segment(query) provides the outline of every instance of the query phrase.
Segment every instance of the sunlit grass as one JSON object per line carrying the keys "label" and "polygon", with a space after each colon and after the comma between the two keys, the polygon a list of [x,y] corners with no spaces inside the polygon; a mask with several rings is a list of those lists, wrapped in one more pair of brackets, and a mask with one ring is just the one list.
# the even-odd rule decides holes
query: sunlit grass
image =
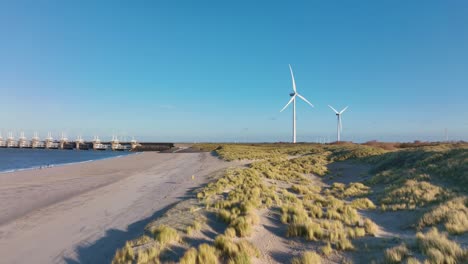
{"label": "sunlit grass", "polygon": [[443,188],[426,181],[407,180],[402,186],[393,186],[387,189],[384,195],[380,200],[383,209],[399,210],[406,209],[414,209],[418,207],[422,207],[437,202],[443,201],[452,196],[450,192]]}
{"label": "sunlit grass", "polygon": [[154,239],[160,243],[162,245],[166,245],[174,242],[178,242],[180,239],[180,237],[178,233],[175,229],[165,225],[161,225],[150,231],[154,234]]}
{"label": "sunlit grass", "polygon": [[462,197],[458,197],[437,206],[433,209],[427,213],[423,215],[418,224],[418,226],[420,229],[427,226],[433,226],[438,224],[443,223],[447,231],[452,234],[460,234],[464,233],[468,231],[468,197],[464,196]]}
{"label": "sunlit grass", "polygon": [[301,257],[294,258],[292,261],[292,264],[321,264],[322,262],[322,260],[320,256],[315,252],[309,251],[307,251],[303,253]]}
{"label": "sunlit grass", "polygon": [[[468,162],[467,147],[458,145],[426,146],[408,145],[409,149],[401,150],[396,144],[388,151],[377,145],[366,146],[345,143],[333,145],[303,144],[204,144],[195,146],[206,151],[215,151],[224,160],[245,160],[254,161],[246,168],[230,169],[221,177],[210,183],[196,194],[205,211],[218,215],[218,221],[226,222],[227,228],[219,233],[214,242],[188,249],[179,263],[251,263],[253,257],[259,257],[258,249],[244,238],[255,235],[256,226],[260,222],[259,213],[265,210],[270,213],[279,211],[278,218],[287,228],[285,236],[297,241],[315,241],[317,247],[324,260],[341,254],[345,250],[361,250],[353,240],[365,236],[376,236],[379,232],[379,226],[369,219],[360,216],[358,210],[367,210],[377,208],[371,200],[377,197],[383,210],[391,210],[425,208],[426,212],[417,225],[422,230],[428,226],[443,225],[451,234],[464,234],[468,229],[466,196],[461,192],[468,183],[466,171]],[[117,252],[113,263],[158,263],[161,248],[149,246],[147,250],[138,250],[138,246],[155,242],[165,246],[178,242],[184,243],[182,238],[206,227],[202,222],[196,221],[178,231],[168,226],[153,232],[154,238],[144,237],[130,242]],[[466,256],[466,252],[444,234],[432,230],[426,233],[417,233],[418,247],[431,263],[455,263]],[[348,184],[332,183],[331,187],[316,184],[317,178],[311,178],[310,174],[320,176],[327,175],[330,162],[352,160],[372,164],[374,177],[366,183],[356,182]],[[403,244],[386,250],[384,255],[386,263],[420,263],[410,252],[418,249],[414,246],[408,247]],[[314,252],[306,252],[300,257],[294,259],[294,263],[321,263],[322,257]],[[373,189],[375,184],[386,184],[391,185],[382,192],[382,188]],[[347,263],[344,257],[340,262]],[[455,195],[460,198],[452,199]]]}

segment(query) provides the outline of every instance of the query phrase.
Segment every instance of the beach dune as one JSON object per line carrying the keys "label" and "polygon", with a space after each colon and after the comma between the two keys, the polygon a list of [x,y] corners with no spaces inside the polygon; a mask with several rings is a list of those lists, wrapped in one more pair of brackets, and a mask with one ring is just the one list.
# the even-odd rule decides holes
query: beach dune
{"label": "beach dune", "polygon": [[117,247],[121,247],[125,241],[140,235],[145,225],[175,203],[183,199],[190,190],[207,182],[209,175],[230,165],[207,153],[142,153],[118,158],[37,170],[0,174],[0,254],[3,263],[109,263]]}

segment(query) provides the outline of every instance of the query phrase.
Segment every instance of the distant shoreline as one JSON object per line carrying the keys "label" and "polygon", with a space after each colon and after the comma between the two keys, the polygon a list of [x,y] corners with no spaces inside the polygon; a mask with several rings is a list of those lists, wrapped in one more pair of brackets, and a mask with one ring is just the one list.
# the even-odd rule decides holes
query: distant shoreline
{"label": "distant shoreline", "polygon": [[57,167],[69,166],[70,165],[88,163],[92,162],[105,160],[124,157],[139,154],[141,154],[141,152],[128,152],[130,153],[126,154],[115,156],[106,157],[89,159],[90,160],[86,160],[71,162],[57,163],[53,163],[35,166],[21,168],[0,170],[0,174],[6,174],[24,171],[40,170],[45,169]]}

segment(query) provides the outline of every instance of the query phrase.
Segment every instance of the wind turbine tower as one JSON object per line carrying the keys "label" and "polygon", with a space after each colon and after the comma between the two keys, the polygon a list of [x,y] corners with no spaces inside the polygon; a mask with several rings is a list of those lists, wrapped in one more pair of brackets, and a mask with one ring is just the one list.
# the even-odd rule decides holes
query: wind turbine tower
{"label": "wind turbine tower", "polygon": [[291,93],[290,94],[291,98],[289,101],[280,112],[284,111],[292,102],[293,104],[293,132],[292,143],[296,143],[296,97],[298,97],[304,101],[312,107],[314,107],[307,99],[298,93],[297,92],[296,85],[293,72],[290,64],[289,66],[292,79],[293,92]]}
{"label": "wind turbine tower", "polygon": [[340,135],[342,131],[342,126],[341,115],[347,110],[348,106],[347,106],[342,110],[339,112],[335,109],[332,106],[328,105],[335,113],[337,117],[337,142],[340,142]]}

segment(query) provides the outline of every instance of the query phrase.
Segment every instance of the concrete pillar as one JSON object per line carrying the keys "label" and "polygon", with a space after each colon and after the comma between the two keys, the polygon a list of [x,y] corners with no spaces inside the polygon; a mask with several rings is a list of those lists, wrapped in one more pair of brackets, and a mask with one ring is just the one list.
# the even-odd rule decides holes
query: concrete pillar
{"label": "concrete pillar", "polygon": [[47,149],[51,148],[52,142],[51,140],[46,140],[45,143],[45,148]]}
{"label": "concrete pillar", "polygon": [[135,142],[132,142],[131,145],[131,149],[135,149],[139,144]]}

